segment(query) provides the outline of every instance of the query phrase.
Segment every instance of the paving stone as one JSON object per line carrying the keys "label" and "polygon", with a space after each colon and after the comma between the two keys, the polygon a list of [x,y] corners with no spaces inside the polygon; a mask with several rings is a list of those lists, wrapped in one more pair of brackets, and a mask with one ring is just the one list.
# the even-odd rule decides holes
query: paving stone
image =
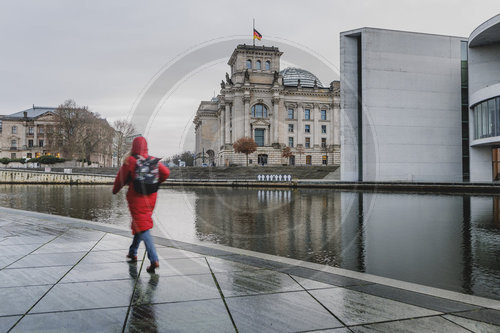
{"label": "paving stone", "polygon": [[361,280],[343,276],[336,274],[311,269],[303,267],[294,266],[284,269],[280,269],[280,271],[288,274],[295,275],[301,277],[336,286],[344,287],[349,286],[353,286],[370,284],[372,283]]}
{"label": "paving stone", "polygon": [[169,247],[165,247],[157,249],[157,253],[160,259],[178,259],[196,257],[202,257],[203,255],[196,253],[182,250]]}
{"label": "paving stone", "polygon": [[58,242],[54,241],[53,242],[46,244],[32,253],[34,254],[61,253],[78,252],[84,252],[84,251],[88,252],[96,243],[96,241],[81,242],[63,241]]}
{"label": "paving stone", "polygon": [[12,264],[23,257],[25,255],[9,255],[7,256],[0,256],[0,269],[2,269]]}
{"label": "paving stone", "polygon": [[263,269],[263,268],[258,267],[244,264],[227,260],[222,257],[206,257],[210,267],[213,272],[220,272],[243,271],[251,271]]}
{"label": "paving stone", "polygon": [[61,312],[38,314],[29,314],[22,319],[11,332],[41,332],[39,333],[48,332],[86,332],[90,333],[99,332],[122,332],[122,330],[127,312],[127,307],[111,308],[105,309]]}
{"label": "paving stone", "polygon": [[[176,259],[159,260],[160,265],[159,269],[156,269],[156,273],[165,276],[182,275],[205,274],[210,274],[210,270],[206,261],[204,257],[200,257],[196,258]],[[143,270],[142,274],[146,274],[146,268],[150,265],[147,255],[143,266]]]}
{"label": "paving stone", "polygon": [[23,256],[28,254],[32,252],[42,245],[40,244],[33,244],[11,245],[1,245],[0,243],[0,253],[2,253],[2,256],[10,256],[19,255]]}
{"label": "paving stone", "polygon": [[[95,251],[112,250],[128,250],[132,242],[132,238],[116,235],[111,234],[107,233],[98,243],[93,250]],[[141,243],[142,247],[144,245]]]}
{"label": "paving stone", "polygon": [[49,236],[26,236],[18,235],[20,236],[16,236],[8,237],[1,242],[0,241],[0,245],[16,245],[37,244],[43,244],[48,242],[54,239],[56,236],[51,235]]}
{"label": "paving stone", "polygon": [[310,289],[316,289],[331,288],[334,286],[333,285],[320,282],[313,280],[300,277],[296,276],[292,276],[292,278],[298,282],[302,287],[309,290]]}
{"label": "paving stone", "polygon": [[311,290],[310,293],[333,313],[343,322],[347,325],[356,325],[377,322],[435,315],[440,314],[439,312],[433,311],[407,304],[342,288],[334,288],[330,289]]}
{"label": "paving stone", "polygon": [[221,299],[210,300],[150,305],[133,306],[130,312],[125,332],[222,332],[236,332],[227,311]]}
{"label": "paving stone", "polygon": [[445,313],[478,309],[478,307],[464,303],[453,301],[438,297],[431,296],[402,289],[378,284],[374,284],[370,285],[348,287],[348,289],[354,290],[373,295],[418,306]]}
{"label": "paving stone", "polygon": [[355,333],[396,332],[413,333],[430,332],[440,333],[444,332],[463,333],[468,333],[469,331],[441,317],[430,317],[428,318],[422,318],[389,322],[385,323],[376,324],[353,327],[349,328]]}
{"label": "paving stone", "polygon": [[129,305],[135,280],[118,280],[114,281],[109,281],[89,282],[58,284],[33,308],[32,313],[75,310],[92,309],[98,308],[128,306]]}
{"label": "paving stone", "polygon": [[0,270],[0,288],[11,287],[19,287],[41,285],[54,284],[70,270],[72,266],[58,266],[54,267],[24,268],[6,269]]}
{"label": "paving stone", "polygon": [[[79,264],[93,264],[106,263],[121,262],[123,263],[127,261],[126,256],[129,250],[118,250],[96,251],[92,250],[82,260]],[[139,248],[138,253],[138,261],[142,260],[145,250],[144,248]]]}
{"label": "paving stone", "polygon": [[11,316],[7,317],[0,317],[0,332],[7,332],[17,321],[22,316]]}
{"label": "paving stone", "polygon": [[240,271],[216,273],[215,274],[217,281],[225,297],[232,296],[263,294],[291,291],[301,291],[304,289],[289,276],[285,274],[268,270],[260,270],[256,271]]}
{"label": "paving stone", "polygon": [[9,268],[32,267],[55,266],[64,266],[73,265],[79,261],[87,252],[70,252],[66,253],[58,253],[36,254],[31,254],[12,264]]}
{"label": "paving stone", "polygon": [[114,263],[86,264],[80,263],[74,268],[62,279],[60,283],[94,281],[98,281],[128,279],[135,279],[138,275],[137,263],[128,264],[124,259],[122,262]]}
{"label": "paving stone", "polygon": [[276,294],[226,298],[227,304],[235,322],[239,332],[293,332],[324,329],[329,328],[343,327],[344,326],[329,313],[305,291],[300,292],[282,293]]}
{"label": "paving stone", "polygon": [[493,324],[499,326],[500,326],[500,312],[499,310],[489,309],[479,309],[481,310],[477,310],[465,312],[455,313],[456,316],[458,316],[483,322]]}
{"label": "paving stone", "polygon": [[1,300],[0,305],[0,316],[17,315],[21,315],[25,313],[44,295],[51,286],[52,285],[47,285],[43,286],[28,286],[20,288],[1,288],[0,291]]}
{"label": "paving stone", "polygon": [[352,331],[347,328],[343,327],[344,328],[339,328],[323,330],[318,330],[310,331],[308,332],[315,333],[351,333]]}
{"label": "paving stone", "polygon": [[443,317],[473,332],[492,333],[496,333],[500,332],[500,327],[498,326],[486,323],[452,315],[444,315]]}
{"label": "paving stone", "polygon": [[180,276],[163,276],[156,274],[150,274],[146,274],[141,276],[140,280],[138,281],[134,295],[134,304],[162,303],[184,301],[220,298],[220,293],[217,288],[212,275],[210,274],[202,275]]}

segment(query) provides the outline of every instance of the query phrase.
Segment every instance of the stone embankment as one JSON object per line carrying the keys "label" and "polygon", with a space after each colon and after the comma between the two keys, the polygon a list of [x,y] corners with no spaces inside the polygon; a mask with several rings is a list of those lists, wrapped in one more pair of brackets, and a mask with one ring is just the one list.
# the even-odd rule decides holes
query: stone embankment
{"label": "stone embankment", "polygon": [[56,172],[28,171],[29,170],[0,170],[0,183],[17,184],[69,184],[73,185],[80,184],[112,184],[114,180],[114,176],[109,175],[79,174]]}

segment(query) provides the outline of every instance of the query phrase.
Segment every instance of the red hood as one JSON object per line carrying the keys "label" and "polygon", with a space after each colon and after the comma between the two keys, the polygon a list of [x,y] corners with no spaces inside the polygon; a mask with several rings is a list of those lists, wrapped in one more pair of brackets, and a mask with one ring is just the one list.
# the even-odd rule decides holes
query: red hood
{"label": "red hood", "polygon": [[145,138],[141,136],[134,138],[132,145],[131,154],[132,155],[140,155],[144,157],[148,157],[148,151],[147,142]]}

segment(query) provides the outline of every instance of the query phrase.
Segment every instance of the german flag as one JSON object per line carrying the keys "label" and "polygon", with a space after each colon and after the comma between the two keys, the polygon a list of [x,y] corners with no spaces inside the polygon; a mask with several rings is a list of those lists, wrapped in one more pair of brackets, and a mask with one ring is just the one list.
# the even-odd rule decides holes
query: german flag
{"label": "german flag", "polygon": [[260,41],[262,37],[262,35],[255,29],[253,29],[253,38],[254,40],[257,39]]}

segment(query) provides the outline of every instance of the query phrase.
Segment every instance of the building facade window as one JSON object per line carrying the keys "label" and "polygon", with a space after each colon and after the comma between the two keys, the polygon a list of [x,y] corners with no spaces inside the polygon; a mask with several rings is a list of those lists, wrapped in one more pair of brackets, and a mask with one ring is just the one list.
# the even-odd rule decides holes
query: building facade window
{"label": "building facade window", "polygon": [[289,110],[288,108],[288,119],[294,119],[294,109],[290,108]]}
{"label": "building facade window", "polygon": [[252,62],[250,59],[246,61],[246,67],[247,69],[251,69],[252,67]]}
{"label": "building facade window", "polygon": [[474,138],[477,139],[492,137],[496,136],[500,136],[500,96],[498,97],[489,99],[477,104],[473,107],[474,125]]}
{"label": "building facade window", "polygon": [[256,62],[256,69],[259,70],[261,69],[261,62],[262,61],[258,60]]}
{"label": "building facade window", "polygon": [[327,126],[325,125],[321,125],[321,132],[322,134],[326,134],[327,132]]}
{"label": "building facade window", "polygon": [[29,135],[33,135],[34,133],[34,127],[30,126],[29,128],[28,126],[28,133]]}
{"label": "building facade window", "polygon": [[28,147],[30,148],[34,147],[33,146],[34,141],[31,139],[29,140],[28,141]]}
{"label": "building facade window", "polygon": [[311,165],[312,163],[312,156],[310,155],[306,155],[306,165]]}
{"label": "building facade window", "polygon": [[288,146],[292,148],[294,147],[294,139],[293,137],[289,137],[288,140]]}
{"label": "building facade window", "polygon": [[288,132],[294,132],[294,125],[292,124],[288,124]]}
{"label": "building facade window", "polygon": [[310,139],[311,138],[307,137],[305,139],[305,148],[310,148]]}
{"label": "building facade window", "polygon": [[44,140],[39,140],[39,147],[44,147]]}
{"label": "building facade window", "polygon": [[11,148],[13,149],[17,149],[17,140],[11,140]]}
{"label": "building facade window", "polygon": [[44,127],[40,126],[39,129],[39,134],[44,134]]}
{"label": "building facade window", "polygon": [[322,163],[323,165],[327,165],[328,163],[328,157],[327,155],[323,155],[322,158]]}
{"label": "building facade window", "polygon": [[12,128],[12,134],[17,134],[17,126],[12,126],[11,130]]}
{"label": "building facade window", "polygon": [[326,138],[321,138],[321,146],[322,148],[326,148]]}
{"label": "building facade window", "polygon": [[264,140],[265,130],[263,129],[255,129],[254,134],[255,141],[257,145],[261,147],[264,146]]}
{"label": "building facade window", "polygon": [[304,119],[306,120],[310,120],[310,109],[305,109],[304,112]]}
{"label": "building facade window", "polygon": [[262,104],[257,104],[253,106],[252,107],[251,111],[252,113],[252,117],[257,118],[267,118],[268,116],[268,111],[266,106]]}
{"label": "building facade window", "polygon": [[321,113],[321,120],[325,120],[327,119],[326,116],[326,110],[322,110],[320,111]]}
{"label": "building facade window", "polygon": [[310,133],[310,125],[306,124],[305,127],[305,133]]}
{"label": "building facade window", "polygon": [[42,155],[38,152],[35,153],[35,158],[37,158],[41,156]]}
{"label": "building facade window", "polygon": [[27,153],[27,158],[31,159],[32,157],[32,153]]}
{"label": "building facade window", "polygon": [[0,133],[2,133],[2,127],[3,123],[2,125],[2,120],[0,120]]}
{"label": "building facade window", "polygon": [[16,158],[16,153],[11,153],[11,159],[16,159],[17,157]]}
{"label": "building facade window", "polygon": [[266,61],[265,64],[265,70],[270,70],[270,61]]}

